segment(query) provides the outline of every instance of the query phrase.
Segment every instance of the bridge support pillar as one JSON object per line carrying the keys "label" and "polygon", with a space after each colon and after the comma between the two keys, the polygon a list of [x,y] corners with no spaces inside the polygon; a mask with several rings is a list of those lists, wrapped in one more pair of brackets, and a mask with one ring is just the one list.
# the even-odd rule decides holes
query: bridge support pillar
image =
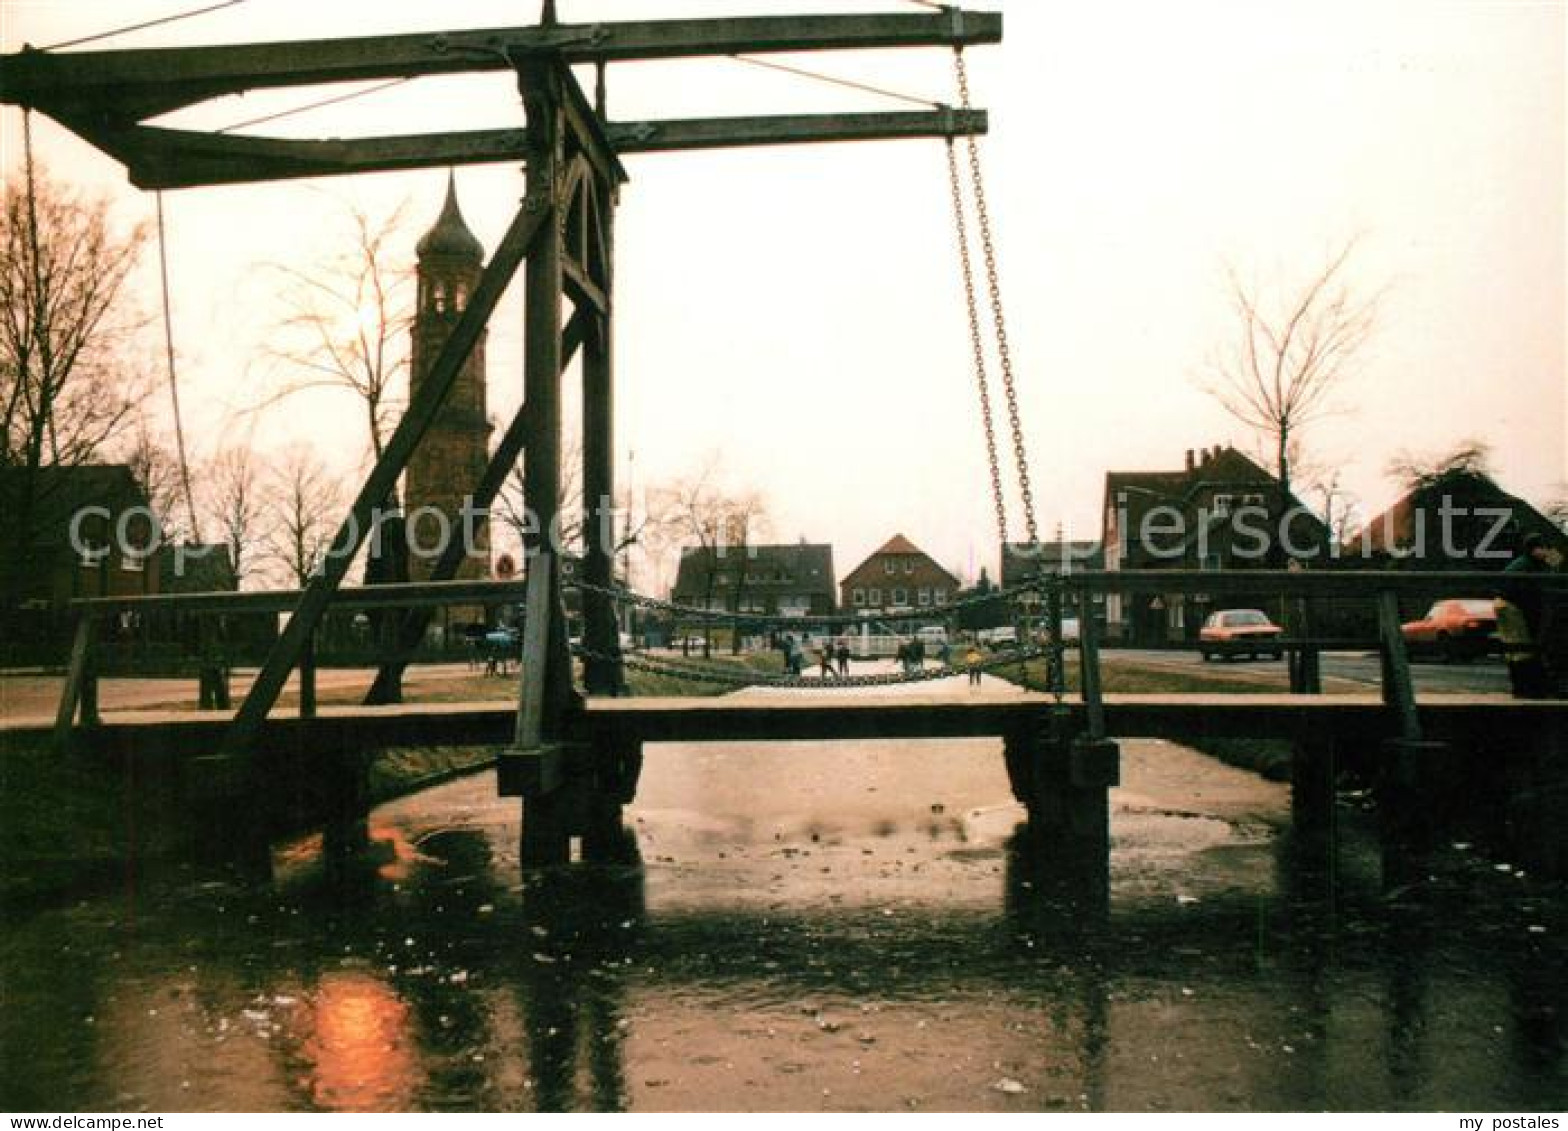
{"label": "bridge support pillar", "polygon": [[1291,763],[1291,797],[1293,828],[1298,835],[1325,835],[1331,826],[1335,794],[1337,752],[1332,738],[1302,738],[1294,744]]}
{"label": "bridge support pillar", "polygon": [[1396,738],[1383,743],[1383,761],[1376,788],[1383,854],[1384,885],[1397,886],[1416,874],[1433,841],[1433,833],[1440,815],[1435,811],[1443,805],[1442,786],[1450,760],[1450,745],[1445,742],[1420,739]]}
{"label": "bridge support pillar", "polygon": [[1103,874],[1108,866],[1109,840],[1109,789],[1119,783],[1119,745],[1112,740],[1085,735],[1071,736],[1066,732],[1065,717],[1054,717],[1044,733],[1029,735],[1016,733],[1004,739],[1004,755],[1014,796],[1028,809],[1031,837],[1042,851],[1087,865],[1092,862],[1095,874]]}
{"label": "bridge support pillar", "polygon": [[323,828],[323,854],[330,863],[347,861],[360,856],[369,849],[368,817],[370,808],[369,791],[369,769],[373,755],[361,750],[343,750],[326,759],[324,805],[326,816]]}
{"label": "bridge support pillar", "polygon": [[498,789],[501,795],[522,797],[521,864],[526,869],[557,866],[570,863],[572,838],[579,838],[583,862],[618,863],[635,857],[634,847],[629,848],[622,817],[622,807],[634,798],[642,763],[640,743],[609,743],[598,747],[576,742],[547,744],[531,751],[505,751],[498,760]]}

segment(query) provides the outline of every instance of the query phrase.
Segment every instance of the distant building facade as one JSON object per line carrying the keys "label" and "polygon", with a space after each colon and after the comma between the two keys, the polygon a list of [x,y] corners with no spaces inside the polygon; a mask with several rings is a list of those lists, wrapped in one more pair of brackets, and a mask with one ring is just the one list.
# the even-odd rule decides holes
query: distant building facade
{"label": "distant building facade", "polygon": [[671,599],[677,604],[698,608],[781,619],[808,616],[830,616],[835,613],[833,552],[831,545],[803,542],[791,544],[728,546],[721,555],[710,548],[693,547],[683,550]]}
{"label": "distant building facade", "polygon": [[940,612],[953,602],[960,589],[960,581],[902,534],[896,534],[847,575],[840,585],[840,607],[842,612],[854,616],[866,616],[884,613],[928,610]]}
{"label": "distant building facade", "polygon": [[[0,469],[0,505],[7,507],[6,536],[17,540],[6,552],[20,552],[21,568],[16,571],[16,592],[6,595],[11,607],[57,611],[74,599],[149,595],[159,592],[158,533],[147,496],[127,465],[94,464],[69,467],[45,467],[30,473],[21,469]],[[20,530],[19,501],[24,490],[30,493],[31,520]],[[33,475],[32,483],[23,485],[22,476]]]}
{"label": "distant building facade", "polygon": [[[1106,476],[1102,515],[1104,567],[1107,571],[1168,569],[1224,572],[1247,569],[1284,568],[1293,561],[1312,566],[1327,565],[1331,550],[1328,528],[1293,495],[1282,492],[1279,480],[1246,455],[1227,445],[1187,452],[1183,468],[1169,471],[1111,471]],[[1145,645],[1192,640],[1209,612],[1227,604],[1222,577],[1211,591],[1185,595],[1179,592],[1107,596],[1105,608],[1106,633],[1112,639]]]}
{"label": "distant building facade", "polygon": [[[1013,542],[1004,544],[1001,549],[1001,585],[1005,590],[1024,585],[1041,575],[1069,576],[1077,572],[1103,570],[1105,562],[1104,550],[1100,542],[1089,540],[1060,540],[1035,544]],[[1071,617],[1083,617],[1079,592],[1069,589],[1063,595],[1063,615]],[[1101,627],[1105,625],[1105,594],[1097,593],[1092,595],[1089,602]]]}

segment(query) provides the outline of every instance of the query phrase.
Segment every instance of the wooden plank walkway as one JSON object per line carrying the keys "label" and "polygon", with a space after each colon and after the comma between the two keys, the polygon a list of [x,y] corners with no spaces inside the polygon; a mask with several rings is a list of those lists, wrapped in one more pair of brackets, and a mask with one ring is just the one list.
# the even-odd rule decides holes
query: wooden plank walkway
{"label": "wooden plank walkway", "polygon": [[[1056,701],[1046,694],[982,688],[964,696],[945,691],[922,695],[827,691],[786,695],[593,699],[570,721],[583,737],[653,742],[808,740],[1001,736],[1039,726]],[[1377,694],[1306,696],[1269,693],[1208,693],[1191,695],[1113,694],[1105,696],[1105,717],[1109,736],[1185,738],[1238,736],[1379,738],[1396,733],[1398,721]],[[293,749],[441,745],[510,745],[517,711],[511,703],[491,701],[380,706],[323,706],[316,718],[304,719],[278,710],[265,723],[266,740]],[[177,710],[130,710],[104,713],[102,725],[77,731],[90,749],[212,753],[217,749],[232,712]],[[1458,731],[1531,731],[1568,723],[1568,701],[1521,701],[1493,693],[1430,693],[1418,698],[1421,722],[1436,735]],[[0,737],[47,737],[52,719],[0,720]],[[1077,725],[1084,721],[1084,703],[1072,698],[1062,703]]]}

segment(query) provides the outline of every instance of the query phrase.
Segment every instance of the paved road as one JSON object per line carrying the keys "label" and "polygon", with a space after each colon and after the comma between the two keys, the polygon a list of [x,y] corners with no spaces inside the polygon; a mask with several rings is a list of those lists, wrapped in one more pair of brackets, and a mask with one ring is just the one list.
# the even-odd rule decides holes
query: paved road
{"label": "paved road", "polygon": [[[1499,659],[1490,657],[1479,661],[1454,664],[1421,661],[1411,666],[1417,690],[1440,692],[1508,692],[1509,686],[1505,667]],[[1282,688],[1287,685],[1286,667],[1283,661],[1257,660],[1233,660],[1204,662],[1196,652],[1119,649],[1105,652],[1106,659],[1124,658],[1144,665],[1194,671],[1226,672],[1256,676],[1276,675]],[[1325,679],[1373,687],[1379,685],[1379,659],[1372,653],[1331,652],[1322,656],[1322,671]]]}

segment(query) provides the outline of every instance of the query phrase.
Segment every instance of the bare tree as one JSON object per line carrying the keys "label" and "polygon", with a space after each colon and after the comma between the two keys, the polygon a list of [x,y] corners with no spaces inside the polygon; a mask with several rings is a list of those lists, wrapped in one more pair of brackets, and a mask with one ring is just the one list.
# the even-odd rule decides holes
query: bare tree
{"label": "bare tree", "polygon": [[1566,533],[1568,533],[1568,487],[1559,486],[1559,494],[1546,502],[1542,508],[1543,512],[1552,522]]}
{"label": "bare tree", "polygon": [[[588,521],[611,522],[613,526],[606,541],[612,555],[619,554],[640,542],[659,522],[659,515],[653,513],[633,514],[631,493],[623,488],[617,491],[614,515],[588,514],[584,507],[580,488],[582,464],[580,443],[573,438],[563,442],[558,503],[560,518],[559,546],[562,552],[581,552],[587,546],[585,525]],[[521,547],[525,534],[534,532],[538,519],[529,517],[526,504],[526,483],[523,465],[520,461],[512,470],[493,504],[493,515],[508,528]]]}
{"label": "bare tree", "polygon": [[150,423],[144,416],[138,415],[132,437],[120,457],[130,470],[133,478],[146,497],[162,540],[169,542],[195,537],[194,532],[189,530],[182,501],[182,489],[177,457],[173,451],[153,430]]}
{"label": "bare tree", "polygon": [[143,226],[121,231],[111,225],[107,201],[77,196],[32,167],[30,159],[26,176],[7,183],[0,208],[0,471],[0,604],[9,605],[17,593],[43,505],[44,468],[76,466],[94,460],[143,396],[146,381],[131,362],[133,338],[144,323],[122,293],[147,239]]}
{"label": "bare tree", "polygon": [[[227,549],[228,584],[237,590],[258,571],[266,551],[273,508],[268,506],[265,485],[258,474],[253,450],[245,444],[222,449],[210,462],[202,478],[205,486],[206,509],[222,544]],[[308,558],[310,554],[302,554],[292,560]]]}
{"label": "bare tree", "polygon": [[284,573],[288,582],[302,588],[321,567],[331,546],[343,501],[338,479],[306,445],[295,445],[287,449],[275,469],[268,486],[272,515],[264,542],[266,558]]}
{"label": "bare tree", "polygon": [[1490,478],[1492,474],[1491,446],[1484,441],[1474,438],[1467,438],[1457,442],[1452,448],[1434,453],[1414,453],[1402,449],[1386,466],[1386,473],[1407,489],[1413,490],[1431,487],[1455,476],[1484,476]]}
{"label": "bare tree", "polygon": [[1345,278],[1355,242],[1348,241],[1307,284],[1294,293],[1270,292],[1243,279],[1232,265],[1227,267],[1229,298],[1238,322],[1234,340],[1210,360],[1208,389],[1236,419],[1256,431],[1271,447],[1283,506],[1289,507],[1293,451],[1303,428],[1333,409],[1333,394],[1352,369],[1375,328],[1378,298],[1359,298]]}
{"label": "bare tree", "polygon": [[404,207],[377,221],[352,204],[347,208],[351,232],[342,245],[311,266],[302,268],[276,263],[268,266],[285,280],[279,316],[268,355],[288,372],[282,388],[268,399],[270,404],[308,388],[346,389],[358,398],[364,418],[370,453],[379,459],[404,392],[411,351],[409,331],[414,312],[413,267],[396,259],[391,245],[404,228]]}
{"label": "bare tree", "polygon": [[[718,473],[716,457],[710,457],[697,472],[655,492],[659,504],[653,509],[669,532],[694,550],[702,567],[704,582],[704,608],[715,609],[714,595],[722,577],[735,579],[734,611],[738,611],[743,593],[746,564],[754,557],[753,540],[767,525],[767,506],[762,496],[754,491],[735,491],[724,486]],[[704,634],[704,656],[711,655],[712,631]],[[732,641],[732,648],[738,652],[738,634]]]}

